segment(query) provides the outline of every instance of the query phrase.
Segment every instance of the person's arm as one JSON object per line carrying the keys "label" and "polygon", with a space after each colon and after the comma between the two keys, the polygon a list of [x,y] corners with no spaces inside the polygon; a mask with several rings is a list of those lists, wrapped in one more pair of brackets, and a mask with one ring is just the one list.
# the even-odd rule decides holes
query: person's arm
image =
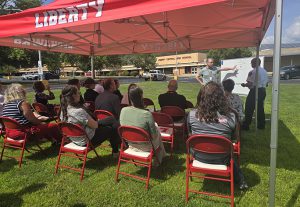
{"label": "person's arm", "polygon": [[20,110],[23,114],[26,119],[31,123],[35,125],[38,125],[42,123],[42,121],[40,120],[33,114],[32,109],[29,103],[25,101],[23,101],[20,106]]}
{"label": "person's arm", "polygon": [[250,89],[253,85],[253,83],[249,81],[246,82],[248,83],[242,83],[241,86],[244,87],[248,87]]}
{"label": "person's arm", "polygon": [[116,94],[113,101],[113,109],[115,113],[114,114],[116,115],[116,119],[118,120],[120,116],[121,109],[120,104],[120,100],[118,96]]}
{"label": "person's arm", "polygon": [[195,77],[198,82],[203,86],[204,84],[203,80],[201,76],[201,74],[197,74],[196,77]]}
{"label": "person's arm", "polygon": [[189,112],[187,118],[186,125],[187,123],[187,128],[188,136],[191,136],[192,134],[191,126],[190,121],[190,113],[192,112]]}
{"label": "person's arm", "polygon": [[236,65],[232,67],[227,67],[219,68],[218,71],[223,71],[236,70],[237,69],[237,65]]}
{"label": "person's arm", "polygon": [[155,138],[157,135],[158,131],[156,125],[155,127],[155,122],[151,113],[152,112],[149,112],[145,114],[145,119],[147,123],[149,129],[149,133],[150,133],[152,138]]}
{"label": "person's arm", "polygon": [[48,90],[49,95],[46,95],[48,100],[54,100],[55,99],[55,95],[54,94],[51,90],[50,86],[48,85],[46,89],[47,90]]}
{"label": "person's arm", "polygon": [[98,128],[98,122],[96,121],[91,117],[89,117],[87,121],[87,126],[94,129]]}

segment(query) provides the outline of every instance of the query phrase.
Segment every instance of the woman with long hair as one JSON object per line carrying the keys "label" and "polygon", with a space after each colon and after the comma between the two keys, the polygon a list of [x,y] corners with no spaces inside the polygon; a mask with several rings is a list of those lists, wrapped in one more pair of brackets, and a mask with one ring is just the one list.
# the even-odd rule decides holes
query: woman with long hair
{"label": "woman with long hair", "polygon": [[128,86],[127,93],[124,94],[122,99],[121,104],[124,104],[131,105],[131,103],[129,97],[129,93],[130,89],[137,87],[138,86],[134,83],[132,83]]}
{"label": "woman with long hair", "polygon": [[[151,137],[151,141],[155,149],[160,148],[157,154],[157,158],[161,164],[163,158],[166,154],[161,138],[160,133],[158,129],[155,124],[152,114],[148,111],[144,109],[143,98],[143,90],[136,85],[129,90],[129,99],[133,106],[123,108],[121,112],[120,119],[120,124],[122,125],[133,126],[141,128],[147,131]],[[128,143],[130,148],[135,151],[142,152],[149,152],[152,148],[151,143],[144,144]],[[160,163],[155,163],[158,164]]]}
{"label": "woman with long hair", "polygon": [[[235,129],[236,119],[235,114],[231,110],[227,99],[221,86],[214,82],[210,82],[203,86],[198,95],[196,109],[190,111],[187,121],[188,129],[190,134],[201,134],[220,135],[225,137],[231,140],[232,135]],[[223,164],[228,165],[230,160],[229,155],[219,154],[208,154],[194,151],[192,148],[191,152],[195,158],[198,161],[210,164]],[[234,178],[235,182],[239,184],[240,189],[244,189],[248,188],[247,184],[241,171],[234,161]]]}
{"label": "woman with long hair", "polygon": [[26,127],[33,127],[39,129],[35,131],[35,136],[39,139],[46,138],[56,142],[60,142],[62,136],[58,127],[57,123],[49,123],[45,122],[50,118],[42,116],[32,112],[31,105],[27,102],[26,97],[26,92],[22,85],[18,84],[12,84],[5,90],[4,99],[4,105],[3,112],[2,116],[11,118],[15,120],[23,126]]}
{"label": "woman with long hair", "polygon": [[[72,85],[68,85],[62,90],[61,101],[61,120],[67,122],[75,124],[79,124],[86,130],[87,138],[91,141],[94,146],[100,145],[103,142],[109,137],[109,139],[112,149],[113,156],[116,157],[118,153],[118,149],[120,141],[120,139],[118,135],[114,129],[118,127],[118,123],[113,117],[109,117],[105,119],[97,121],[93,118],[93,115],[89,111],[89,110],[84,107],[80,100],[80,93],[77,87]],[[84,137],[74,139],[70,138],[76,145],[84,146],[87,144]]]}

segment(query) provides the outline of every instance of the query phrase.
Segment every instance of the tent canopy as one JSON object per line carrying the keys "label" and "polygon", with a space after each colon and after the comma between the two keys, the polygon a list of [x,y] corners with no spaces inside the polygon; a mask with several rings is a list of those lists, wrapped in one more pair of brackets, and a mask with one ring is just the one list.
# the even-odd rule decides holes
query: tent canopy
{"label": "tent canopy", "polygon": [[275,0],[186,0],[182,1],[174,0],[71,0],[57,0],[47,5],[0,17],[0,45],[5,46],[69,53],[88,55],[102,55],[144,53],[154,53],[178,51],[188,51],[217,48],[249,47],[259,45],[273,17],[275,8]]}

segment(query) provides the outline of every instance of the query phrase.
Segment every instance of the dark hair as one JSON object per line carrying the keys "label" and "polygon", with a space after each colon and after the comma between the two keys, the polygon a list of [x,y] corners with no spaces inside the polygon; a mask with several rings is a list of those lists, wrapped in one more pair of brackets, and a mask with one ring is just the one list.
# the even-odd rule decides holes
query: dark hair
{"label": "dark hair", "polygon": [[226,79],[228,80],[224,80],[222,83],[224,90],[228,92],[232,92],[233,88],[234,90],[235,82],[231,79]]}
{"label": "dark hair", "polygon": [[129,92],[131,88],[135,88],[139,86],[136,85],[138,84],[132,83],[128,86],[127,93],[129,105],[132,105],[131,102],[129,95]]}
{"label": "dark hair", "polygon": [[33,88],[35,92],[40,93],[44,91],[45,89],[45,87],[42,81],[37,81],[33,83]]}
{"label": "dark hair", "polygon": [[103,86],[104,90],[109,90],[111,86],[112,82],[114,82],[114,80],[110,78],[108,78],[103,81]]}
{"label": "dark hair", "polygon": [[230,111],[231,111],[223,90],[221,86],[218,84],[214,82],[210,82],[201,88],[201,89],[198,95],[197,100],[197,107],[196,105],[197,111],[196,116],[200,121],[204,121],[208,123],[217,123],[219,122],[218,117],[218,113],[225,116],[229,116]]}
{"label": "dark hair", "polygon": [[260,58],[253,58],[251,61],[251,63],[252,67],[256,67],[256,63],[258,62],[258,66],[259,64],[260,66],[261,62]]}
{"label": "dark hair", "polygon": [[144,109],[143,98],[143,90],[137,86],[132,88],[129,91],[129,98],[133,106],[137,108]]}
{"label": "dark hair", "polygon": [[67,121],[68,116],[67,115],[67,109],[68,105],[70,105],[76,107],[84,107],[79,103],[75,103],[74,96],[78,91],[78,88],[76,86],[72,85],[67,85],[62,89],[61,100],[61,111],[63,116],[63,120],[61,121]]}
{"label": "dark hair", "polygon": [[80,83],[79,79],[71,79],[69,80],[68,80],[67,84],[70,85],[77,86],[79,83],[80,85]]}

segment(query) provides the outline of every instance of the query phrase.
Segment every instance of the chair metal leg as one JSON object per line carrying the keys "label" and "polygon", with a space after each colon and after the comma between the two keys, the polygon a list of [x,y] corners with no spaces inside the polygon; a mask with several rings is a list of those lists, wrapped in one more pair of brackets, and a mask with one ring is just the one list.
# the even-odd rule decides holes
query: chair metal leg
{"label": "chair metal leg", "polygon": [[55,169],[55,174],[57,174],[58,168],[60,162],[61,156],[61,150],[60,150],[57,161]]}
{"label": "chair metal leg", "polygon": [[231,189],[231,197],[230,195],[231,201],[231,207],[234,207],[234,181],[233,166],[233,161],[231,164],[231,177],[230,181]]}
{"label": "chair metal leg", "polygon": [[80,181],[84,180],[83,179],[85,167],[87,156],[87,151],[84,156],[83,164],[82,167]]}
{"label": "chair metal leg", "polygon": [[116,183],[118,180],[119,173],[120,167],[121,157],[121,153],[119,156],[119,158],[116,172],[115,181]]}
{"label": "chair metal leg", "polygon": [[186,204],[188,202],[189,194],[189,171],[187,168],[186,173]]}
{"label": "chair metal leg", "polygon": [[3,148],[1,154],[0,161],[2,161],[3,156],[5,147],[5,143],[3,143]]}
{"label": "chair metal leg", "polygon": [[148,190],[149,183],[151,171],[152,165],[152,157],[151,160],[148,166],[148,170],[146,184],[146,189]]}
{"label": "chair metal leg", "polygon": [[23,157],[25,148],[25,142],[22,148],[21,154],[19,162],[19,168],[21,168],[22,162]]}

